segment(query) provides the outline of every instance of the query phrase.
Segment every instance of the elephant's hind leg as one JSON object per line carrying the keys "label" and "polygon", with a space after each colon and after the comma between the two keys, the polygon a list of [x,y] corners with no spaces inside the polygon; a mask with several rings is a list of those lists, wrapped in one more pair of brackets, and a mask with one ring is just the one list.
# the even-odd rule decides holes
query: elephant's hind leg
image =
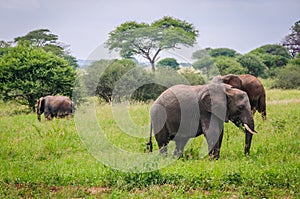
{"label": "elephant's hind leg", "polygon": [[158,144],[159,150],[161,155],[167,156],[167,146],[169,142],[169,134],[166,128],[165,127],[163,128],[157,133],[155,133],[155,138]]}

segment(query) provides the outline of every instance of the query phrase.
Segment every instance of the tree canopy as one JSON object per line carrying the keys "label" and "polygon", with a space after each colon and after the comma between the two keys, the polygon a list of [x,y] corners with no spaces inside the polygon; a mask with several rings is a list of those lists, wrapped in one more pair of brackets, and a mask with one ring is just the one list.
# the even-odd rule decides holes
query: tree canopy
{"label": "tree canopy", "polygon": [[126,22],[117,27],[116,29],[109,33],[109,38],[106,44],[110,50],[120,50],[120,55],[124,58],[129,58],[135,55],[141,55],[150,62],[153,72],[155,69],[155,63],[159,58],[158,56],[161,51],[169,49],[179,48],[180,45],[193,46],[196,41],[196,37],[198,36],[198,32],[192,24],[181,20],[166,16],[159,20],[155,21],[151,24],[142,23],[138,23],[134,21],[130,22]]}
{"label": "tree canopy", "polygon": [[264,63],[259,59],[259,57],[254,54],[246,54],[242,56],[241,55],[238,59],[237,57],[237,62],[239,62],[246,70],[247,68],[247,73],[257,77],[260,76],[261,78],[264,74],[265,69],[266,67]]}
{"label": "tree canopy", "polygon": [[13,42],[17,44],[22,43],[29,43],[30,46],[41,48],[47,52],[50,52],[57,56],[58,56],[66,60],[69,64],[75,68],[79,67],[78,66],[76,58],[69,54],[68,46],[58,41],[58,36],[52,33],[51,32],[50,30],[46,29],[37,29],[39,30],[35,30],[31,31],[24,36],[16,37]]}
{"label": "tree canopy", "polygon": [[237,53],[236,52],[235,50],[227,48],[218,48],[214,49],[211,49],[208,51],[210,56],[215,57],[221,56],[230,57],[235,57]]}

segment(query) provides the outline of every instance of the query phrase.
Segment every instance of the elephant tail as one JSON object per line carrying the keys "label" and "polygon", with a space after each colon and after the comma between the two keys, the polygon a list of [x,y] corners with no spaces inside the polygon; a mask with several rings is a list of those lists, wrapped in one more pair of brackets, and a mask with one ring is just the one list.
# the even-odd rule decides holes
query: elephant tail
{"label": "elephant tail", "polygon": [[266,120],[266,98],[265,93],[261,96],[260,96],[258,104],[258,112],[260,112],[262,116],[263,119]]}
{"label": "elephant tail", "polygon": [[150,133],[149,142],[147,144],[147,151],[152,152],[153,148],[152,139],[152,132],[153,128],[152,127],[152,122],[150,125]]}

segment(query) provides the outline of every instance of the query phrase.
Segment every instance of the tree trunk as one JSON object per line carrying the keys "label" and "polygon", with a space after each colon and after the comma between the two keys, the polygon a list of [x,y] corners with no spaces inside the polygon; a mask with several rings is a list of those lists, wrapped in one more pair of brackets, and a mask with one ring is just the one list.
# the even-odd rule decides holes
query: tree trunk
{"label": "tree trunk", "polygon": [[154,61],[150,61],[151,65],[152,71],[155,72],[155,65]]}

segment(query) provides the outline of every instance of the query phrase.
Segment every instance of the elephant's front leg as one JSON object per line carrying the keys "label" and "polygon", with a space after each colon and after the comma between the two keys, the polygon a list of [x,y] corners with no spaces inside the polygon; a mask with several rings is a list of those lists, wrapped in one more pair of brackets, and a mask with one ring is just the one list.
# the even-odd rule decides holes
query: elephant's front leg
{"label": "elephant's front leg", "polygon": [[190,138],[179,138],[175,139],[175,141],[176,147],[173,153],[173,157],[177,156],[178,158],[182,157],[184,150],[184,148],[186,144],[189,139]]}
{"label": "elephant's front leg", "polygon": [[219,159],[220,155],[220,149],[222,144],[223,134],[224,130],[222,128],[221,135],[220,133],[219,138],[215,145],[209,153],[210,158],[215,159]]}
{"label": "elephant's front leg", "polygon": [[202,125],[203,131],[208,144],[208,150],[210,158],[218,159],[220,155],[220,150],[222,142],[223,137],[223,133],[224,123],[213,115],[212,114],[211,120],[208,122],[203,122]]}

